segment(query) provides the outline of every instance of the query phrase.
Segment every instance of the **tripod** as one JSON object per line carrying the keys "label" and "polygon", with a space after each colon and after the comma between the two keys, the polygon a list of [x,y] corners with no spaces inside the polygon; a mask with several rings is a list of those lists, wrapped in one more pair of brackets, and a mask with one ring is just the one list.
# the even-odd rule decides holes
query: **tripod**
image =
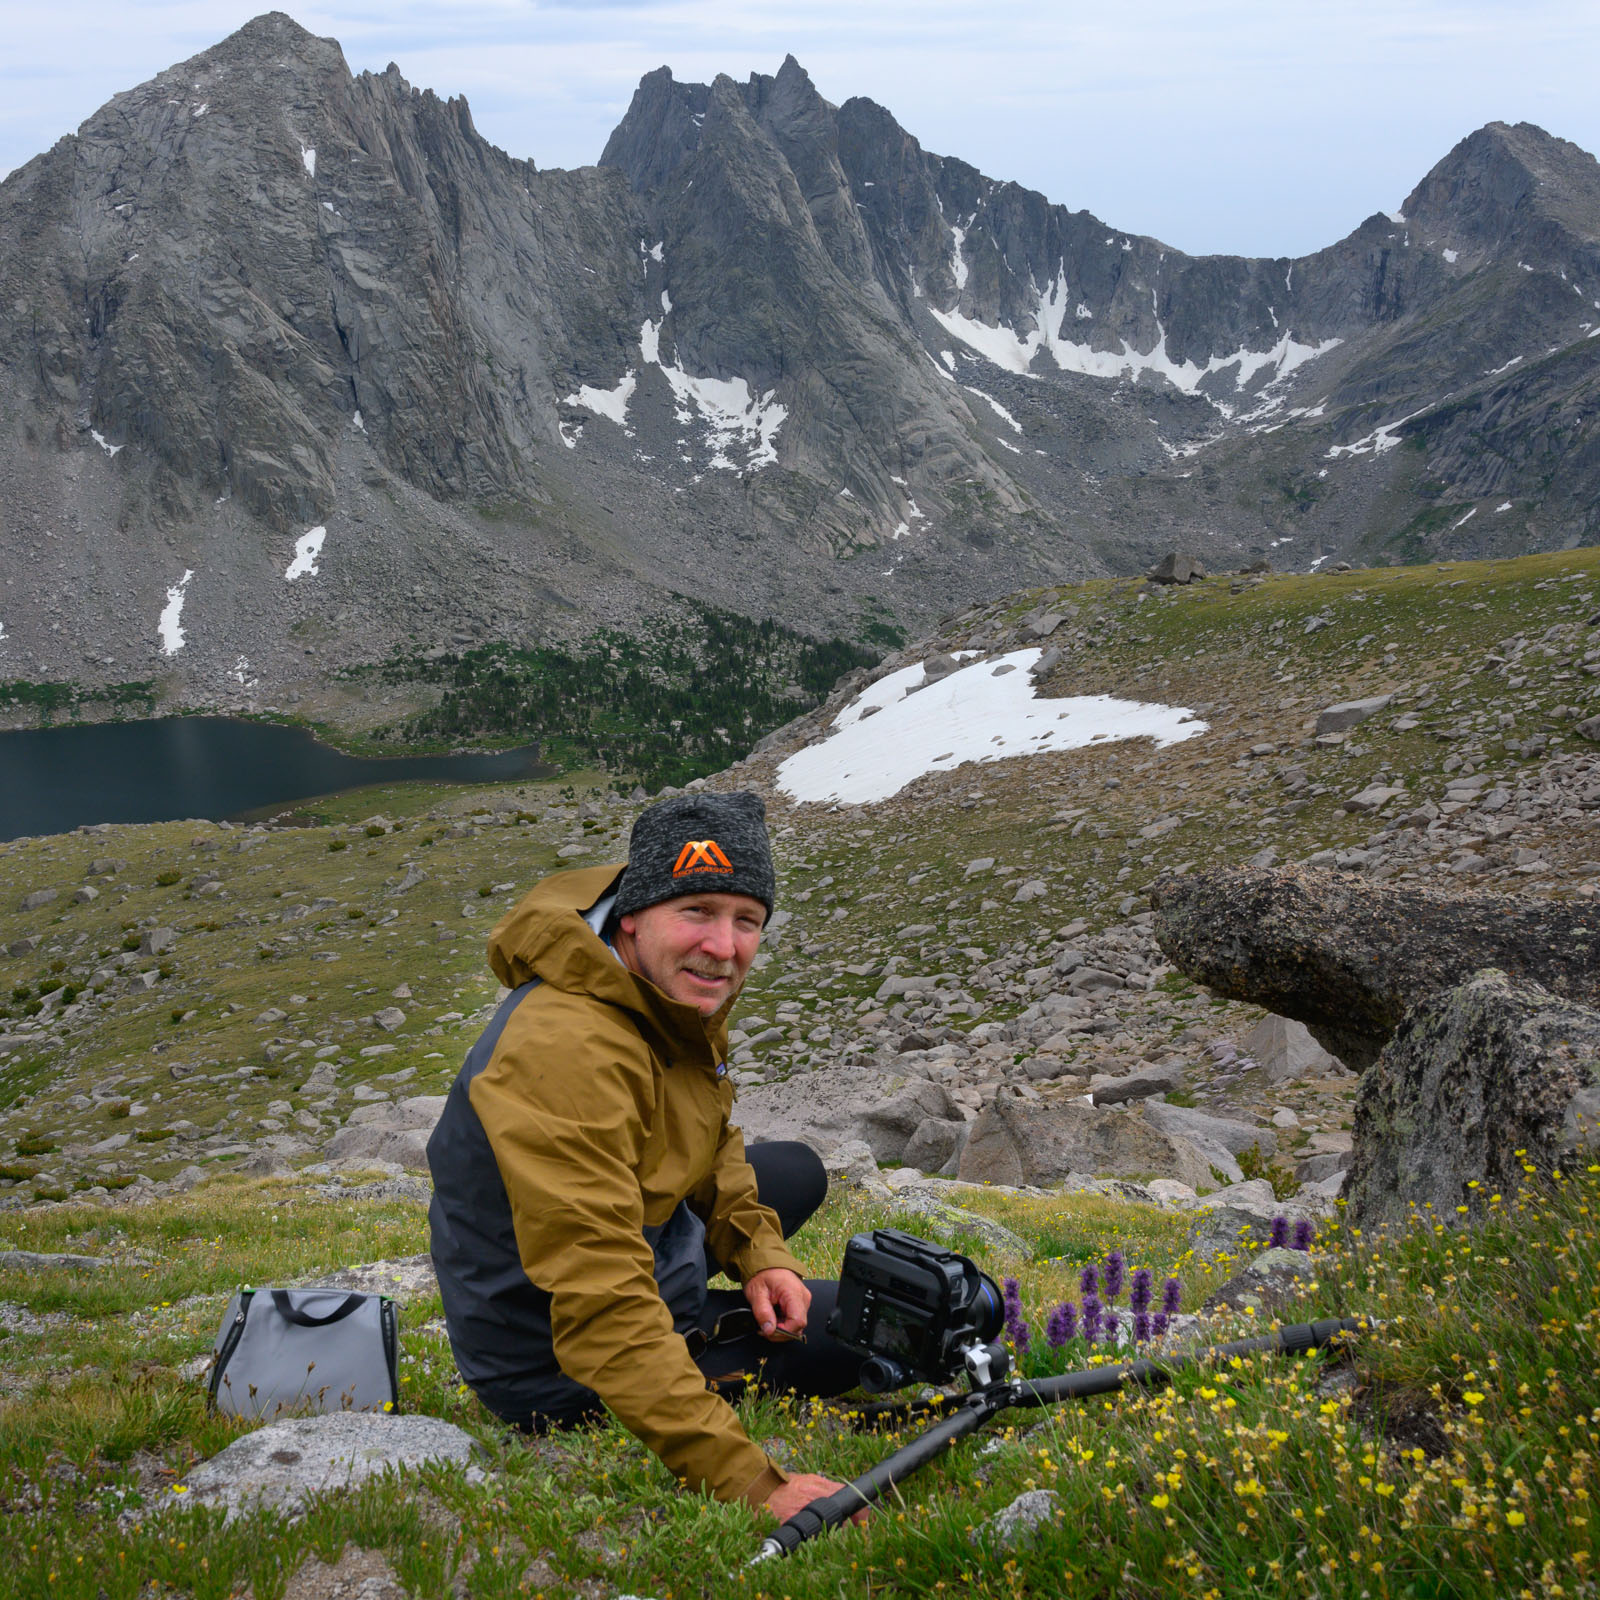
{"label": "tripod", "polygon": [[1298,1354],[1332,1344],[1342,1335],[1370,1327],[1368,1320],[1345,1318],[1289,1325],[1268,1335],[1232,1342],[1160,1361],[1143,1360],[1083,1370],[1038,1380],[1005,1378],[972,1391],[948,1416],[831,1495],[811,1502],[766,1539],[750,1565],[792,1553],[805,1542],[839,1525],[1004,1410],[1038,1408],[1115,1392],[1125,1387],[1156,1387],[1168,1381],[1173,1372],[1213,1361],[1260,1353]]}

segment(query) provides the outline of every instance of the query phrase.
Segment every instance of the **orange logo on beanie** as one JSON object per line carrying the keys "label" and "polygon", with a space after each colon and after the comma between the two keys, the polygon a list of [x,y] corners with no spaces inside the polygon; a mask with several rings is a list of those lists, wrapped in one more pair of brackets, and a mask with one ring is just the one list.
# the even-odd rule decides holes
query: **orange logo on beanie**
{"label": "orange logo on beanie", "polygon": [[734,870],[727,856],[716,841],[708,839],[700,841],[689,841],[684,844],[676,860],[672,874],[674,879],[697,873],[709,872],[718,873],[730,873]]}

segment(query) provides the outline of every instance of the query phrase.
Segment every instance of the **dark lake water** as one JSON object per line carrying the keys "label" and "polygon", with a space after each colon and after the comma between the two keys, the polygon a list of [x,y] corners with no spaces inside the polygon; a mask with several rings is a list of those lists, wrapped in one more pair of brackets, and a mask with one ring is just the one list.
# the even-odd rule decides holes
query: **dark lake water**
{"label": "dark lake water", "polygon": [[399,781],[498,782],[543,779],[557,770],[537,762],[537,746],[489,755],[356,758],[324,745],[303,729],[218,717],[177,717],[0,733],[0,839],[65,831],[84,823],[161,821],[189,818],[220,819],[363,786]]}

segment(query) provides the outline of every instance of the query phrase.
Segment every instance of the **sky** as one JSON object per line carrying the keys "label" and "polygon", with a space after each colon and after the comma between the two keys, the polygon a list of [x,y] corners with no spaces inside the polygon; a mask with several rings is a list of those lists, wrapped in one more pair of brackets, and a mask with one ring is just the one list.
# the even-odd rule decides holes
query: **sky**
{"label": "sky", "polygon": [[[340,41],[352,70],[381,70],[392,60],[415,86],[467,97],[480,133],[543,168],[595,162],[642,74],[666,64],[681,81],[774,72],[792,52],[831,102],[862,95],[883,104],[926,148],[1043,192],[1049,199],[1189,252],[1295,256],[1334,242],[1375,211],[1396,209],[1415,183],[1460,139],[1489,120],[1531,121],[1594,152],[1600,147],[1598,0],[1147,0],[1136,6],[1064,0],[444,0],[321,0],[289,7],[302,26]],[[263,7],[229,0],[0,0],[0,175],[67,135],[114,94],[211,45]]]}

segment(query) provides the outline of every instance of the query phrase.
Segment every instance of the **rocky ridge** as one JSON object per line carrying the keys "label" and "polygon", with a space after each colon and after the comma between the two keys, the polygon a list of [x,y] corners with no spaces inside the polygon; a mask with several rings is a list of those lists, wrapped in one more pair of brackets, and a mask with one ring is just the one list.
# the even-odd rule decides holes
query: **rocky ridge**
{"label": "rocky ridge", "polygon": [[1529,125],[1481,128],[1444,157],[1394,217],[1376,214],[1345,240],[1296,262],[1191,257],[924,150],[872,101],[828,105],[791,58],[776,75],[693,85],[649,74],[595,168],[545,172],[484,142],[464,102],[346,67],[338,46],[275,12],[124,95],[0,185],[1,676],[17,680],[148,684],[158,703],[280,708],[294,692],[327,697],[318,714],[357,716],[331,674],[404,648],[568,640],[671,611],[683,595],[857,635],[885,616],[918,633],[944,604],[1075,574],[1136,570],[1177,539],[1213,565],[1504,553],[1578,543],[1594,533],[1592,389],[1600,283],[1600,182],[1591,156]]}

